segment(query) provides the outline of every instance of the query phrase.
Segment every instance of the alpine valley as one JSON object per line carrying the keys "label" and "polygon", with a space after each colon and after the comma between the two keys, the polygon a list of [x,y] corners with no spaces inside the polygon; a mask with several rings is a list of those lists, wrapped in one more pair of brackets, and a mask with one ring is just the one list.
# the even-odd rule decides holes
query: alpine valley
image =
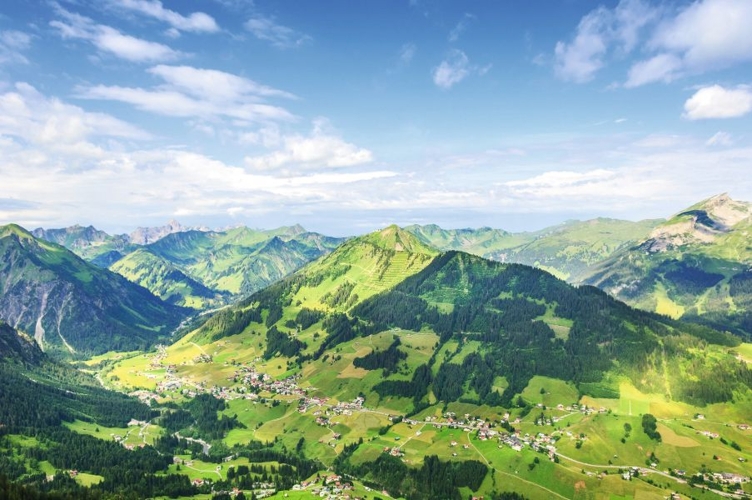
{"label": "alpine valley", "polygon": [[752,425],[752,245],[752,204],[719,195],[687,208],[665,220],[629,221],[606,219],[571,221],[536,232],[511,233],[498,229],[443,229],[434,225],[385,228],[353,238],[332,238],[294,226],[271,230],[186,228],[177,223],[114,236],[89,226],[28,231],[14,224],[0,228],[0,496],[7,498],[233,498],[579,499],[744,498],[751,495]]}

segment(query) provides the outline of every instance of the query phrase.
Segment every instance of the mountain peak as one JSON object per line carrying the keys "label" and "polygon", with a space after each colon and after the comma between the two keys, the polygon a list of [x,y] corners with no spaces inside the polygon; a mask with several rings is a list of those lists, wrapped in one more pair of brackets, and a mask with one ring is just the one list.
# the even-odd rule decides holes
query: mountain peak
{"label": "mountain peak", "polygon": [[12,223],[4,226],[0,226],[0,238],[12,235],[19,237],[19,239],[28,240],[34,240],[34,236],[28,231],[22,227],[16,224]]}
{"label": "mountain peak", "polygon": [[726,192],[709,198],[694,205],[681,212],[669,220],[667,224],[671,224],[685,220],[689,217],[694,217],[697,223],[703,224],[708,227],[722,231],[726,231],[736,224],[752,215],[752,204],[732,199]]}
{"label": "mountain peak", "polygon": [[175,219],[170,219],[165,226],[157,227],[139,227],[129,235],[131,243],[139,245],[145,245],[153,243],[170,234],[185,231],[189,229],[183,226]]}
{"label": "mountain peak", "polygon": [[395,224],[387,227],[364,236],[362,240],[386,250],[392,250],[398,252],[417,253],[431,255],[435,255],[439,252],[421,242],[419,238],[408,231],[401,228]]}

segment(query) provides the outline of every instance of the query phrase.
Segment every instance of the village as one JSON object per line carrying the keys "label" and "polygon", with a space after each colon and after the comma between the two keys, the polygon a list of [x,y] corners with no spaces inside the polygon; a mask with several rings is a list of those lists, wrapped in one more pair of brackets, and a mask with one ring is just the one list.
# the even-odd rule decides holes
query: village
{"label": "village", "polygon": [[[350,416],[358,412],[376,413],[387,417],[391,423],[403,422],[411,426],[426,426],[438,429],[447,428],[472,432],[478,441],[496,440],[499,448],[506,447],[520,453],[526,448],[545,455],[552,461],[558,461],[556,443],[563,438],[581,442],[587,440],[587,436],[558,428],[550,432],[525,433],[513,427],[522,424],[521,418],[512,416],[508,411],[498,420],[492,422],[466,414],[459,417],[449,410],[440,416],[426,416],[422,419],[408,418],[368,408],[362,396],[349,401],[331,401],[329,397],[319,394],[315,387],[300,388],[300,375],[277,379],[256,369],[255,363],[238,364],[233,374],[226,379],[232,386],[207,385],[204,381],[196,383],[178,375],[178,366],[172,365],[164,366],[165,350],[161,345],[151,363],[151,368],[166,368],[164,378],[158,382],[155,391],[140,390],[130,393],[148,403],[163,398],[166,392],[189,398],[206,393],[227,401],[241,399],[269,404],[296,403],[298,414],[310,413],[318,426],[330,428],[333,424],[331,417]],[[609,413],[605,407],[595,408],[573,403],[549,408],[539,404],[533,408],[541,413],[531,422],[538,427],[553,427],[569,417],[579,414],[586,416]],[[351,499],[351,485],[331,475],[323,484],[304,482],[295,486],[293,490],[307,490],[320,497],[332,499]],[[722,485],[740,485],[750,481],[748,477],[736,474],[721,472],[702,475],[704,481]],[[655,471],[656,463],[650,469],[639,467],[627,467],[620,470],[623,480],[631,480],[641,474]],[[257,498],[263,498],[276,492],[266,484],[259,484],[254,493]],[[402,445],[384,447],[383,452],[396,457],[404,457]],[[322,441],[334,448],[342,436],[333,431],[330,437]],[[201,354],[194,359],[194,364],[211,362],[211,356]],[[697,431],[701,435],[713,440],[721,437],[716,432]],[[686,475],[686,471],[673,471],[673,476],[680,480]],[[450,449],[460,445],[454,440],[449,443]],[[750,427],[746,424],[738,424],[739,429],[745,430]],[[703,415],[696,415],[695,420],[703,420]],[[590,476],[597,473],[585,472]],[[554,409],[559,415],[552,415]],[[469,444],[462,444],[466,450]]]}

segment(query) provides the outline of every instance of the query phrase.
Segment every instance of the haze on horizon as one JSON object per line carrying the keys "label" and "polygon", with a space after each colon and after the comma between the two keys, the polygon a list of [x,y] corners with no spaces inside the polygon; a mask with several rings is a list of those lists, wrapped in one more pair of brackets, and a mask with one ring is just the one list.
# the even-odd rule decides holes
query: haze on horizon
{"label": "haze on horizon", "polygon": [[470,5],[447,1],[407,0],[388,4],[341,0],[319,3],[300,1],[202,0],[188,3],[171,0],[5,0],[0,9],[0,223],[16,222],[28,228],[91,224],[109,232],[128,232],[138,226],[159,225],[174,218],[187,225],[272,227],[299,223],[310,229],[336,235],[358,234],[387,224],[434,223],[447,227],[491,226],[513,231],[532,230],[573,218],[614,217],[632,220],[665,217],[704,198],[726,191],[735,199],[752,200],[752,3],[747,0],[652,1],[648,0],[477,2]]}

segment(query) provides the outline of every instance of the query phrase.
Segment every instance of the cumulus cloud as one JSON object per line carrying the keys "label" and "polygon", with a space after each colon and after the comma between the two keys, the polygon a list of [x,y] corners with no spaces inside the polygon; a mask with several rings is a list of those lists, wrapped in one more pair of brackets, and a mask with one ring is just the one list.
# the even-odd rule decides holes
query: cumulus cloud
{"label": "cumulus cloud", "polygon": [[[747,0],[700,0],[691,4],[674,17],[667,19],[659,25],[648,44],[649,48],[664,53],[672,54],[681,59],[682,65],[672,71],[676,77],[685,73],[700,73],[710,70],[721,69],[740,62],[752,61],[752,32],[749,28],[752,23],[752,3]],[[664,80],[664,75],[657,73],[655,81]]]}
{"label": "cumulus cloud", "polygon": [[58,99],[44,96],[28,83],[17,83],[12,91],[0,95],[0,134],[22,140],[27,143],[44,144],[52,148],[79,144],[94,137],[108,137],[137,140],[149,139],[150,135],[137,127],[106,114],[88,112],[79,107],[64,103]]}
{"label": "cumulus cloud", "polygon": [[213,33],[219,31],[219,27],[213,17],[203,12],[195,12],[185,16],[164,7],[161,1],[157,0],[109,0],[110,5],[117,8],[138,13],[166,23],[170,25],[172,30],[178,30],[170,32],[175,36],[179,31]]}
{"label": "cumulus cloud", "polygon": [[246,164],[257,170],[273,170],[288,166],[300,169],[326,167],[336,168],[341,167],[350,167],[372,162],[373,158],[372,152],[347,142],[330,130],[329,124],[324,120],[315,120],[312,132],[306,136],[297,134],[283,137],[281,149],[267,155],[256,157],[246,157]]}
{"label": "cumulus cloud", "polygon": [[752,90],[747,86],[741,86],[730,89],[717,85],[713,85],[700,89],[684,103],[684,117],[691,120],[740,117],[752,111]]}
{"label": "cumulus cloud", "polygon": [[558,41],[555,47],[555,73],[560,79],[582,83],[591,80],[596,72],[603,66],[603,58],[607,49],[607,42],[603,33],[602,16],[606,9],[602,7],[596,11],[587,15],[581,20],[574,40],[568,43]]}
{"label": "cumulus cloud", "polygon": [[295,95],[260,84],[252,80],[221,71],[183,66],[158,65],[150,68],[149,72],[163,81],[161,85],[151,88],[112,86],[101,85],[77,88],[77,93],[79,98],[101,100],[110,100],[128,103],[142,110],[168,116],[212,119],[223,117],[252,122],[275,121],[291,121],[295,118],[290,112],[282,107],[267,104],[262,100],[273,97],[294,99]]}
{"label": "cumulus cloud", "polygon": [[279,24],[272,18],[261,16],[255,16],[250,19],[244,24],[245,28],[257,38],[268,42],[273,46],[280,49],[287,49],[296,48],[312,41],[312,37],[285,26]]}
{"label": "cumulus cloud", "polygon": [[100,52],[110,54],[129,61],[150,63],[173,60],[179,58],[182,54],[163,44],[149,41],[122,33],[116,29],[109,26],[97,24],[90,18],[68,11],[58,6],[56,10],[63,19],[50,21],[50,26],[56,29],[59,35],[64,39],[78,39],[88,41],[94,45]]}
{"label": "cumulus cloud", "polygon": [[642,0],[621,0],[613,10],[601,6],[584,16],[580,21],[573,39],[569,42],[557,41],[554,52],[554,71],[561,80],[583,83],[592,80],[595,75],[605,64],[605,56],[613,49],[623,54],[632,51],[638,42],[640,34],[647,25],[654,21],[658,14],[657,10],[651,7]]}
{"label": "cumulus cloud", "polygon": [[556,44],[554,69],[557,76],[564,80],[580,83],[589,81],[613,59],[621,59],[638,50],[646,55],[631,63],[624,86],[628,88],[659,82],[667,83],[683,77],[726,68],[752,60],[752,31],[748,29],[752,22],[752,3],[747,0],[698,0],[673,10],[664,5],[651,5],[643,0],[621,0],[615,8],[598,7],[582,18],[572,39],[568,42],[560,41]]}
{"label": "cumulus cloud", "polygon": [[[385,169],[349,171],[331,170],[296,173],[259,172],[179,148],[161,149],[142,149],[142,140],[151,138],[146,132],[106,114],[89,112],[53,97],[46,96],[27,84],[17,84],[13,90],[0,94],[0,176],[6,196],[0,199],[0,220],[19,222],[34,227],[39,225],[54,226],[83,221],[109,225],[116,219],[121,224],[141,225],[148,214],[166,217],[188,214],[203,216],[278,212],[286,207],[293,209],[311,206],[324,210],[327,206],[339,207],[364,195],[373,182],[386,182],[398,174]],[[289,140],[283,144],[293,159],[334,166],[359,163],[371,155],[332,136],[321,121],[306,140]],[[265,131],[273,144],[274,130]]]}

